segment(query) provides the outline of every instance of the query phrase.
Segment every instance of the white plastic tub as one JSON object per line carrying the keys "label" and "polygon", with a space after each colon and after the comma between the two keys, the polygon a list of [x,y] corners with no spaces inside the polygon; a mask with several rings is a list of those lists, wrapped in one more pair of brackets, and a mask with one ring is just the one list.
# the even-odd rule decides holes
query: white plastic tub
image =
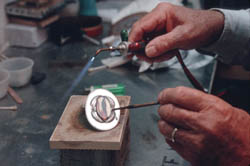
{"label": "white plastic tub", "polygon": [[0,63],[0,65],[3,69],[8,70],[10,75],[9,82],[10,86],[15,87],[20,87],[25,85],[30,81],[32,73],[32,69],[34,64],[33,60],[30,59],[25,57],[16,57],[14,58],[10,58]]}
{"label": "white plastic tub", "polygon": [[9,72],[7,70],[1,69],[0,70],[0,98],[4,97],[6,95],[9,83]]}

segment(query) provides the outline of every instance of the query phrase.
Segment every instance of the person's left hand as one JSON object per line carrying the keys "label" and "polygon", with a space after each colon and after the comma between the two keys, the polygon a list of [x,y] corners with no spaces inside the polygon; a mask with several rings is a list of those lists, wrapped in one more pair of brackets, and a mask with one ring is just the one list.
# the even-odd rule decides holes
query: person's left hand
{"label": "person's left hand", "polygon": [[[163,90],[159,95],[158,100],[161,105],[158,111],[161,118],[158,125],[161,133],[165,136],[167,143],[183,157],[187,160],[194,166],[249,166],[250,162],[250,115],[244,111],[234,107],[215,96],[203,93],[203,92],[189,88],[183,87],[178,87],[176,88],[171,88]],[[172,134],[175,128],[178,129],[174,136],[175,142],[171,142]]]}
{"label": "person's left hand", "polygon": [[166,56],[165,54],[157,56],[158,57],[150,57],[144,55],[146,54],[131,54],[127,57],[131,59],[134,55],[135,56],[139,59],[147,62],[151,64],[153,63],[157,63],[169,60],[173,57],[178,55],[178,53],[179,55],[178,50],[170,50],[172,51],[168,51],[168,55],[170,56]]}
{"label": "person's left hand", "polygon": [[221,12],[209,10],[196,10],[164,2],[158,4],[157,7],[133,24],[132,28],[129,34],[129,42],[136,42],[151,38],[145,49],[145,53],[140,54],[136,54],[137,57],[143,60],[150,62],[159,62],[167,60],[175,56],[178,49],[182,49],[186,50],[206,46],[218,40],[223,30],[224,24],[224,16]]}

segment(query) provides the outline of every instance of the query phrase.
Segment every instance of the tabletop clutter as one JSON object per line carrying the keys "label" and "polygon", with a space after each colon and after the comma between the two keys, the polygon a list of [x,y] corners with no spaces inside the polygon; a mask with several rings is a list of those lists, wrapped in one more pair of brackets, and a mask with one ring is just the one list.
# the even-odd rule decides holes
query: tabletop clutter
{"label": "tabletop clutter", "polygon": [[[110,57],[101,59],[102,66],[91,67],[91,63],[85,71],[83,68],[76,80],[78,85],[85,75],[82,71],[91,73],[107,69],[112,69],[130,62],[134,65],[139,66],[139,72],[144,72],[149,69],[153,70],[161,68],[165,68],[175,64],[177,60],[172,60],[167,63],[155,63],[151,64],[141,61],[135,57],[131,59],[127,58],[128,52],[135,49],[140,51],[145,48],[146,43],[130,43],[128,40],[128,31],[121,29],[121,25],[125,25],[128,20],[127,29],[131,28],[132,23],[144,16],[149,11],[156,6],[158,2],[151,0],[144,9],[135,8],[135,3],[146,4],[141,0],[137,0],[126,7],[112,19],[112,32],[100,42],[99,37],[103,30],[103,25],[102,18],[98,16],[94,0],[79,0],[80,4],[78,15],[60,14],[67,5],[76,1],[64,0],[20,0],[6,4],[5,9],[8,16],[9,22],[5,29],[9,35],[8,38],[10,46],[29,48],[36,48],[40,46],[48,39],[55,45],[60,48],[74,41],[81,42],[85,40],[94,46],[103,47],[102,51],[110,51]],[[102,162],[109,166],[123,166],[129,151],[130,136],[129,115],[129,109],[155,105],[160,104],[157,102],[129,105],[131,97],[125,95],[125,85],[121,83],[117,83],[92,85],[85,89],[86,95],[72,95],[72,91],[77,85],[73,86],[74,82],[68,90],[70,97],[62,115],[49,140],[50,148],[60,150],[60,158],[61,166],[68,165],[74,166],[82,163],[93,166]],[[44,74],[33,72],[34,62],[31,58],[23,57],[7,57],[0,53],[0,100],[8,94],[14,99],[17,104],[22,104],[25,100],[22,99],[15,90],[26,86],[31,82],[35,84],[45,78]],[[19,105],[12,106],[0,106],[0,110],[11,110],[16,111]],[[135,44],[144,45],[138,49],[134,47]],[[97,50],[96,55],[93,54],[91,59],[101,52]],[[84,67],[81,62],[79,66]],[[117,31],[122,32],[117,35]],[[129,14],[131,8],[133,11]]]}
{"label": "tabletop clutter", "polygon": [[[8,58],[5,56],[1,55],[0,68],[0,76],[1,74],[0,81],[0,98],[3,98],[7,93],[8,92],[11,97],[15,100],[17,104],[21,104],[24,102],[23,101],[15,91],[12,87],[17,88],[19,88],[28,84],[31,78],[32,74],[32,70],[34,63],[32,59],[24,57],[18,57]],[[18,106],[12,106],[8,107],[0,107],[1,108],[7,110],[16,110]]]}
{"label": "tabletop clutter", "polygon": [[[94,1],[93,2],[82,0],[80,4],[82,9],[80,10],[81,16],[77,17],[67,17],[67,14],[62,14],[63,11],[69,4],[76,3],[76,1],[52,0],[19,0],[6,3],[1,2],[1,13],[4,13],[1,17],[8,19],[9,23],[5,26],[1,26],[0,32],[6,32],[6,40],[9,46],[15,47],[32,48],[36,48],[40,46],[50,37],[55,44],[64,44],[69,39],[79,39],[83,40],[84,39],[95,44],[100,44],[98,41],[87,35],[92,35],[94,36],[99,35],[102,31],[101,18],[97,16],[85,16],[86,12],[90,14],[97,14]],[[13,57],[9,58],[3,54],[5,50],[8,46],[4,45],[3,49],[0,42],[0,61],[1,59],[0,72],[1,75],[0,80],[0,98],[3,98],[8,92],[18,104],[24,103],[23,101],[13,88],[19,88],[28,84],[31,80],[32,84],[36,84],[42,81],[47,76],[43,73],[37,72],[32,72],[32,70],[34,63],[32,59],[24,57]],[[87,20],[95,20],[90,23],[84,24],[81,22],[90,22]],[[2,107],[2,109],[10,108],[11,111],[15,107]],[[98,23],[97,31],[92,29]],[[77,20],[72,22],[66,20]]]}
{"label": "tabletop clutter", "polygon": [[[15,46],[32,48],[40,46],[46,40],[49,34],[52,41],[60,47],[73,40],[86,40],[95,45],[99,45],[102,43],[94,38],[102,33],[103,30],[101,17],[97,16],[95,1],[80,0],[79,15],[73,16],[65,16],[65,14],[60,15],[60,12],[71,2],[60,0],[21,0],[9,3],[5,7],[6,12],[11,23],[6,26],[6,30],[9,34],[9,41],[11,46]],[[153,36],[148,37],[144,41],[132,43],[128,42],[128,30],[121,29],[121,25],[126,25],[121,22],[128,22],[128,29],[135,21],[144,16],[146,12],[150,11],[158,2],[152,0],[145,8],[134,8],[134,6],[143,3],[141,0],[137,0],[126,7],[114,18],[111,21],[113,25],[112,30],[112,35],[102,40],[103,44],[111,46],[97,50],[80,74],[73,83],[72,87],[68,91],[70,95],[72,90],[77,86],[87,72],[91,72],[101,70],[108,68],[114,68],[125,64],[131,61],[138,62],[138,60],[126,58],[128,54],[136,53],[144,51],[146,45]],[[112,84],[112,86],[103,85],[97,86],[92,85],[90,89],[90,94],[84,107],[86,112],[86,116],[90,124],[95,128],[101,130],[106,130],[114,128],[119,123],[120,109],[112,110],[120,106],[116,98],[112,93],[120,95],[124,95],[124,85],[120,84]],[[32,59],[24,57],[20,57],[8,58],[2,55],[0,66],[0,98],[4,97],[7,92],[14,98],[17,103],[21,104],[23,101],[12,88],[25,86],[31,80],[32,70],[34,63]],[[94,59],[101,51],[111,51],[111,57],[101,60],[103,66],[91,67]],[[145,62],[139,62],[140,67],[139,72],[144,72],[153,65]],[[100,123],[102,127],[109,123],[114,123],[111,127],[103,129],[96,123]],[[169,66],[165,64],[155,65],[155,69]],[[94,95],[94,99],[89,99],[94,93],[100,93],[98,97]],[[116,36],[119,29],[120,29],[120,38]],[[178,53],[177,60],[181,59],[181,55]],[[17,107],[9,107],[12,110]],[[189,71],[187,76],[192,75]],[[191,80],[195,80],[194,76]],[[94,90],[104,88],[101,90]],[[1,107],[5,109],[8,107]],[[103,93],[108,95],[107,97]],[[185,71],[186,74],[187,67]],[[130,17],[131,12],[132,16]]]}

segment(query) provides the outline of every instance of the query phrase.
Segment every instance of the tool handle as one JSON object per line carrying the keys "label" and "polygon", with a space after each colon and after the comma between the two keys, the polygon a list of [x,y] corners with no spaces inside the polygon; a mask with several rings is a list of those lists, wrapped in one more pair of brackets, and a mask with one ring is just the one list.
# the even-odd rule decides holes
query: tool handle
{"label": "tool handle", "polygon": [[144,107],[150,106],[157,105],[159,104],[158,100],[157,102],[146,103],[142,104],[136,104],[122,107],[118,108],[111,109],[114,111],[114,110],[125,109],[130,109]]}
{"label": "tool handle", "polygon": [[136,42],[129,44],[128,49],[129,52],[134,52],[143,51],[144,52],[145,51],[146,43],[145,41],[140,41],[142,42]]}

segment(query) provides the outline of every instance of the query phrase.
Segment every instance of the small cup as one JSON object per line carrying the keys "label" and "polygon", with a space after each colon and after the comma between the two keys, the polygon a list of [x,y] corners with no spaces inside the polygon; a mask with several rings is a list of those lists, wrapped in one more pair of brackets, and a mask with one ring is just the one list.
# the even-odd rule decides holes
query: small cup
{"label": "small cup", "polygon": [[22,57],[17,57],[13,58],[10,58],[0,63],[1,67],[6,70],[8,70],[10,75],[9,82],[10,86],[13,87],[20,87],[25,85],[30,81],[32,73],[32,70],[34,63],[30,58]]}
{"label": "small cup", "polygon": [[8,87],[9,81],[9,72],[7,70],[1,69],[0,70],[0,98],[4,97],[6,95]]}

